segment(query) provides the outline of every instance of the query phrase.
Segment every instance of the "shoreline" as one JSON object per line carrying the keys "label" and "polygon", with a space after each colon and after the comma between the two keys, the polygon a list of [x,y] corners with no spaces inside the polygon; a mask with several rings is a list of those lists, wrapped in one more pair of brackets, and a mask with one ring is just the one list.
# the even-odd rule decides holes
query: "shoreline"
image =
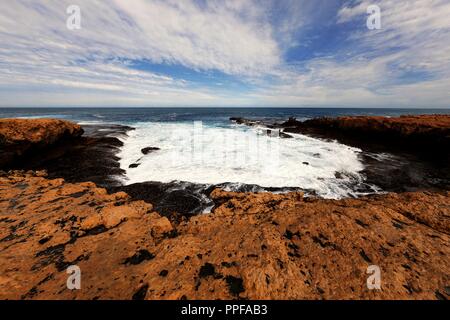
{"label": "shoreline", "polygon": [[[194,212],[198,203],[178,192],[168,194],[164,186],[149,182],[127,187],[103,180],[99,183],[76,181],[85,179],[94,180],[110,172],[121,172],[104,158],[117,162],[114,156],[120,146],[120,140],[107,135],[125,134],[131,127],[84,128],[88,136],[53,145],[56,149],[46,154],[46,159],[30,163],[29,171],[0,171],[0,252],[3,258],[0,266],[1,298],[18,299],[259,299],[446,299],[450,294],[448,284],[450,244],[450,189],[430,190],[424,186],[422,191],[393,193],[332,200],[304,196],[303,192],[274,193],[228,192],[212,187],[208,191],[214,206],[211,214],[170,213],[176,210]],[[83,271],[84,282],[89,283],[90,290],[73,291],[65,290],[65,268],[76,263]],[[370,291],[365,287],[366,267],[379,264],[383,272],[383,291]],[[82,171],[81,159],[88,155],[93,170]],[[80,162],[66,177],[61,177],[66,167]],[[167,212],[157,202],[169,198]],[[51,167],[49,173],[35,170]],[[143,201],[139,198],[153,199],[157,201]],[[98,273],[99,265],[104,272]]]}
{"label": "shoreline", "polygon": [[[142,200],[154,204],[158,211],[170,217],[174,211],[179,215],[188,217],[208,210],[215,206],[209,195],[216,188],[225,188],[232,185],[232,191],[243,192],[282,192],[300,191],[311,197],[317,196],[313,190],[292,187],[272,188],[242,183],[238,184],[226,182],[218,184],[206,184],[183,181],[164,182],[148,181],[126,185],[121,181],[125,176],[125,172],[120,166],[118,154],[123,143],[119,137],[126,138],[128,132],[136,129],[130,126],[114,124],[89,124],[83,126],[84,134],[66,143],[62,142],[53,146],[46,151],[45,157],[40,154],[25,158],[27,162],[21,162],[9,169],[34,170],[46,170],[49,178],[63,178],[68,182],[93,182],[113,193],[123,191],[128,193],[136,200]],[[378,194],[364,185],[380,187],[380,193],[421,191],[426,190],[437,192],[450,190],[450,161],[437,157],[424,157],[424,152],[413,152],[402,149],[394,153],[391,144],[384,145],[378,142],[366,141],[365,135],[358,135],[358,138],[352,137],[353,132],[336,134],[336,130],[324,131],[322,120],[326,123],[333,120],[326,117],[299,122],[292,118],[284,122],[269,122],[233,117],[229,120],[247,126],[262,125],[283,132],[304,134],[313,138],[325,140],[336,140],[345,145],[359,148],[363,151],[359,156],[364,166],[362,173],[365,179],[361,186],[361,194]],[[347,121],[359,117],[345,117]],[[321,125],[319,129],[314,128],[317,122]],[[450,116],[442,115],[446,122]]]}

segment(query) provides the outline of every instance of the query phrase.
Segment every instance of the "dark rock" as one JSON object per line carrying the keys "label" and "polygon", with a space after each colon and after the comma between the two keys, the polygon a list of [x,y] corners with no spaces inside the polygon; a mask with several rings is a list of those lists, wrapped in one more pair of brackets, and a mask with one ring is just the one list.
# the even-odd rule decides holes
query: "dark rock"
{"label": "dark rock", "polygon": [[116,154],[124,144],[117,137],[126,135],[128,131],[133,130],[131,127],[119,125],[111,125],[83,125],[84,135],[71,140],[70,143],[65,142],[52,145],[51,149],[28,156],[22,160],[14,162],[11,169],[32,170],[46,170],[50,179],[59,178],[63,178],[68,182],[82,182],[91,181],[102,187],[118,186],[121,183],[114,177],[122,175],[126,172],[120,168],[119,159]]}
{"label": "dark rock", "polygon": [[293,136],[285,133],[281,131],[279,133],[279,137],[281,138],[290,139],[288,138],[293,138]]}
{"label": "dark rock", "polygon": [[208,190],[209,186],[205,185],[183,182],[173,182],[169,183],[153,182],[143,182],[124,186],[108,188],[112,192],[116,192],[123,191],[130,195],[134,200],[142,200],[154,204],[156,211],[166,216],[171,216],[175,212],[183,216],[189,216],[200,213],[206,208],[212,206],[213,202],[207,198]]}
{"label": "dark rock", "polygon": [[141,164],[139,163],[132,163],[134,164],[130,164],[129,167],[130,168],[136,168]]}
{"label": "dark rock", "polygon": [[360,255],[366,262],[371,263],[372,263],[372,261],[367,255],[364,250],[360,250],[359,255],[360,253]]}
{"label": "dark rock", "polygon": [[168,270],[162,270],[161,272],[160,270],[159,276],[164,277],[166,277],[168,274]]}
{"label": "dark rock", "polygon": [[302,123],[298,121],[297,121],[295,117],[289,117],[289,119],[285,122],[281,124],[281,127],[295,127]]}
{"label": "dark rock", "polygon": [[155,256],[151,253],[148,251],[144,249],[141,249],[132,256],[128,258],[124,261],[124,264],[129,264],[136,265],[146,260],[150,260],[154,258]]}
{"label": "dark rock", "polygon": [[52,237],[53,236],[48,236],[46,237],[45,237],[39,240],[39,244],[42,244],[40,245],[47,243]]}
{"label": "dark rock", "polygon": [[149,287],[148,284],[141,286],[134,294],[133,293],[132,300],[144,300],[145,298]]}
{"label": "dark rock", "polygon": [[343,179],[344,177],[342,172],[335,172],[335,174],[334,174],[336,179]]}
{"label": "dark rock", "polygon": [[239,294],[245,291],[243,284],[243,280],[240,278],[235,277],[233,276],[230,275],[226,276],[225,280],[229,288],[229,290],[232,295],[239,296]]}
{"label": "dark rock", "polygon": [[152,152],[160,150],[160,148],[154,147],[147,147],[142,149],[141,148],[141,152],[145,155],[146,155]]}
{"label": "dark rock", "polygon": [[447,300],[447,298],[437,290],[436,289],[435,294],[436,298],[439,300]]}
{"label": "dark rock", "polygon": [[199,277],[202,278],[209,276],[213,276],[215,273],[215,268],[213,265],[209,263],[205,263],[200,269],[199,273]]}
{"label": "dark rock", "polygon": [[238,124],[242,124],[250,126],[253,126],[258,125],[263,123],[260,121],[247,119],[239,117],[231,117],[230,120]]}

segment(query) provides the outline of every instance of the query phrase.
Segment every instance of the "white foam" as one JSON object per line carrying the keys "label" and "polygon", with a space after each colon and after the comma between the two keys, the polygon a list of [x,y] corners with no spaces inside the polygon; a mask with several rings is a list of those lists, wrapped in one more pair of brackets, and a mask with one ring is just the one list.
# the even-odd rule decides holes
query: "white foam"
{"label": "white foam", "polygon": [[33,116],[29,115],[25,116],[17,116],[14,118],[23,119],[45,119],[50,118],[63,119],[68,117],[67,115],[55,114],[49,114],[45,115],[37,115]]}
{"label": "white foam", "polygon": [[[148,181],[169,182],[175,180],[209,184],[217,184],[226,182],[252,184],[264,187],[295,187],[314,190],[318,195],[328,198],[339,198],[355,194],[355,185],[363,181],[363,177],[358,173],[364,168],[358,157],[361,150],[343,145],[336,142],[328,142],[297,134],[291,139],[268,137],[261,129],[242,126],[218,127],[187,123],[172,123],[144,122],[133,125],[136,129],[128,133],[128,137],[123,139],[124,145],[119,154],[121,167],[126,171],[126,184]],[[162,149],[143,156],[141,149],[145,147],[157,147]],[[140,163],[139,167],[130,169],[129,165],[136,162]],[[339,179],[335,177],[336,172],[341,173]]]}

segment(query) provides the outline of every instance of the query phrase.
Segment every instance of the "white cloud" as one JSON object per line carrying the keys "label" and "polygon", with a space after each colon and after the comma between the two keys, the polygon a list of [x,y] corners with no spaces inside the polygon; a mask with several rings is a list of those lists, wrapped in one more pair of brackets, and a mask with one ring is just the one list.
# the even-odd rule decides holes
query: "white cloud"
{"label": "white cloud", "polygon": [[[189,82],[148,72],[130,69],[126,62],[132,60],[145,60],[149,62],[181,65],[198,71],[217,70],[227,74],[245,76],[257,76],[270,70],[280,63],[280,54],[277,43],[272,37],[271,27],[262,11],[248,9],[252,7],[252,3],[236,1],[220,2],[207,2],[203,8],[191,1],[146,1],[142,0],[92,1],[83,0],[77,1],[82,13],[82,30],[71,31],[66,28],[66,9],[73,1],[50,0],[46,1],[17,0],[0,4],[0,84],[6,89],[1,91],[2,96],[12,86],[26,91],[29,86],[41,86],[48,95],[67,89],[77,89],[83,96],[89,91],[119,91],[124,97],[136,95],[133,101],[137,99],[143,104],[156,101],[155,97],[160,96],[158,103],[178,103],[187,101],[191,104],[220,101],[224,96],[217,92],[213,93],[206,88],[189,88]],[[16,97],[19,104],[22,97]]]}
{"label": "white cloud", "polygon": [[49,0],[44,2],[40,1],[14,1],[3,6],[0,15],[0,30],[5,30],[2,36],[3,49],[23,55],[25,50],[30,51],[41,50],[45,55],[68,55],[67,60],[79,57],[94,57],[99,60],[114,57],[134,59],[145,59],[157,63],[163,62],[182,65],[199,70],[215,69],[230,74],[257,74],[266,71],[280,62],[278,46],[271,36],[271,27],[256,17],[246,20],[227,6],[219,6],[211,3],[202,9],[192,1],[152,1],[138,0],[90,1],[84,0],[78,1],[82,14],[82,29],[75,31],[66,30],[66,7],[73,1],[59,1]]}
{"label": "white cloud", "polygon": [[347,22],[353,19],[358,16],[360,16],[364,14],[366,14],[368,6],[372,4],[373,4],[373,2],[367,1],[360,1],[360,2],[352,6],[343,6],[339,11],[337,15],[338,19],[338,23],[342,23]]}
{"label": "white cloud", "polygon": [[[353,45],[342,48],[336,54],[339,58],[333,57],[313,59],[305,63],[301,71],[288,72],[284,76],[284,83],[261,91],[256,97],[265,104],[275,103],[289,105],[316,105],[372,107],[382,106],[403,107],[450,107],[450,54],[450,23],[448,19],[450,15],[450,2],[443,0],[364,0],[345,5],[338,11],[336,19],[338,24],[354,21],[359,22],[360,28],[352,29],[348,39]],[[366,28],[366,7],[375,3],[381,7],[382,30],[370,30]],[[404,79],[411,76],[410,82]]]}
{"label": "white cloud", "polygon": [[[450,106],[448,87],[450,76],[450,2],[446,0],[367,0],[346,2],[337,12],[333,10],[333,20],[325,10],[331,1],[287,0],[283,1],[263,0],[196,1],[192,0],[77,0],[82,12],[82,30],[71,31],[66,28],[66,7],[74,2],[70,0],[13,0],[0,3],[0,105],[74,105],[78,104],[95,105],[168,105],[172,104],[209,105],[244,105],[413,106]],[[303,61],[299,66],[293,66],[283,61],[286,51],[300,45],[303,50],[309,50],[303,31],[335,22],[337,28],[355,20],[362,27],[349,30],[343,47],[337,48],[334,56]],[[216,70],[252,85],[255,89],[237,93],[223,85],[212,87],[176,77],[133,68],[129,64],[134,60],[169,65],[179,65],[201,72]],[[366,7],[375,2],[382,10],[382,30],[375,31],[365,28]],[[408,82],[403,79],[411,74],[424,74],[423,80],[417,77]]]}

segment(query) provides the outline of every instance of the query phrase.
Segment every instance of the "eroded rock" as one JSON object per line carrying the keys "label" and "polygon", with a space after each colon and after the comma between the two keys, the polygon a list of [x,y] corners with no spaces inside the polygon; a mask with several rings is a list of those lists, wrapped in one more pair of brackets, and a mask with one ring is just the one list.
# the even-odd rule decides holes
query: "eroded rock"
{"label": "eroded rock", "polygon": [[[152,206],[142,201],[131,201],[125,193],[110,194],[91,183],[70,184],[61,179],[51,180],[28,173],[17,172],[0,176],[0,298],[19,299],[242,299],[434,299],[447,296],[450,270],[449,256],[450,252],[450,194],[422,192],[380,195],[357,199],[333,200],[306,198],[300,193],[277,194],[234,193],[215,190],[211,193],[217,204],[213,213],[194,216],[173,228],[168,219],[153,211]],[[77,264],[82,272],[82,290],[66,290],[66,267]],[[380,266],[382,274],[382,291],[368,290],[366,285],[368,265]]]}
{"label": "eroded rock", "polygon": [[36,153],[46,149],[55,144],[68,140],[80,137],[84,132],[80,125],[67,121],[55,119],[0,119],[0,168],[10,164],[19,157],[32,153]]}

